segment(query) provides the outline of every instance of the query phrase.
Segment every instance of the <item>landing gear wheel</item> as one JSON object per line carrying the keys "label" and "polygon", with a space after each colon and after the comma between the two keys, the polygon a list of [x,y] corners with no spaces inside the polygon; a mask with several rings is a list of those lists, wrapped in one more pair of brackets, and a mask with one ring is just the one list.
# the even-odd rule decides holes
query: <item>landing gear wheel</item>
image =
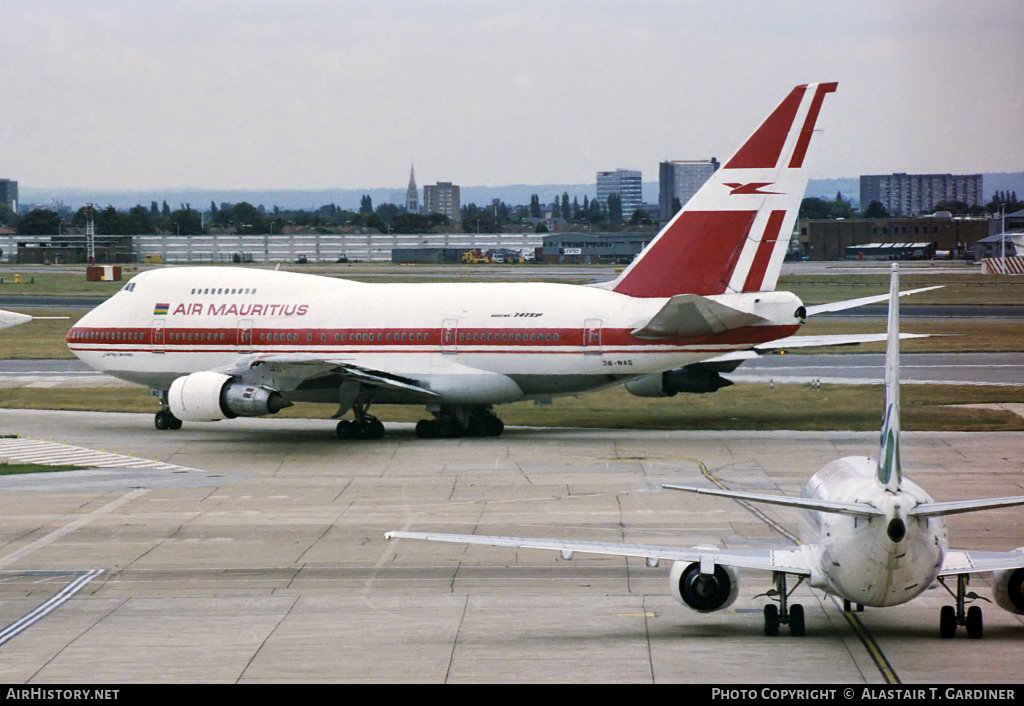
{"label": "landing gear wheel", "polygon": [[154,421],[156,430],[179,430],[182,426],[182,421],[174,416],[169,410],[164,409],[156,413]]}
{"label": "landing gear wheel", "polygon": [[355,427],[354,423],[348,420],[341,420],[336,427],[336,435],[338,439],[346,440],[356,438],[355,433]]}
{"label": "landing gear wheel", "polygon": [[778,608],[775,604],[770,603],[764,606],[764,635],[771,637],[778,636],[780,623]]}
{"label": "landing gear wheel", "polygon": [[802,604],[795,604],[790,607],[789,624],[791,635],[795,637],[803,637],[805,634],[805,623],[804,610]]}
{"label": "landing gear wheel", "polygon": [[983,626],[982,611],[979,606],[972,606],[967,610],[966,621],[966,629],[968,637],[972,639],[981,639],[983,636]]}
{"label": "landing gear wheel", "polygon": [[950,639],[955,636],[957,627],[956,612],[955,607],[946,605],[942,607],[940,611],[940,636],[944,639]]}
{"label": "landing gear wheel", "polygon": [[424,419],[418,421],[415,428],[416,437],[426,439],[435,437],[435,428],[436,424],[434,420],[428,420]]}

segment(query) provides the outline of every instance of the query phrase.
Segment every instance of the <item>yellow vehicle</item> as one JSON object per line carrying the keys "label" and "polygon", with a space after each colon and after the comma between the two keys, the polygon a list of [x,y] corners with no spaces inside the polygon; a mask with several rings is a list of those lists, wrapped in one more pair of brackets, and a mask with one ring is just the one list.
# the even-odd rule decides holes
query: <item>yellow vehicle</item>
{"label": "yellow vehicle", "polygon": [[467,264],[472,264],[491,263],[492,261],[489,252],[485,253],[478,249],[465,251],[462,256],[461,262]]}
{"label": "yellow vehicle", "polygon": [[144,256],[144,264],[150,265],[151,264],[162,264],[162,255],[156,254],[149,254]]}

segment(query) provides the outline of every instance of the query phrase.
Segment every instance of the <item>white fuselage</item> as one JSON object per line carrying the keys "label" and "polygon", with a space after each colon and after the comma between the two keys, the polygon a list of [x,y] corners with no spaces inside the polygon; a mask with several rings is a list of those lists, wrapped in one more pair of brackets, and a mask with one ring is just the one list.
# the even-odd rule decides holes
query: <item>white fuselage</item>
{"label": "white fuselage", "polygon": [[[322,357],[417,380],[427,389],[440,389],[438,402],[504,403],[517,399],[576,394],[696,362],[793,334],[801,322],[793,316],[801,301],[788,292],[748,293],[710,297],[767,319],[769,323],[686,339],[639,339],[629,332],[651,320],[667,299],[632,297],[596,287],[541,283],[368,284],[327,277],[247,268],[164,268],[139,274],[112,298],[88,314],[68,333],[68,347],[90,366],[129,381],[165,391],[177,377],[230,364],[249,354]],[[329,402],[337,400],[337,381],[326,377],[317,384],[305,383],[281,392],[292,399]],[[428,399],[388,390],[376,402],[423,403]],[[441,379],[465,381],[462,385],[440,384]],[[457,392],[476,387],[474,394]]]}
{"label": "white fuselage", "polygon": [[[856,603],[877,607],[897,605],[910,600],[932,585],[941,569],[947,545],[946,523],[941,517],[908,518],[908,512],[921,503],[930,503],[931,499],[920,486],[904,478],[900,490],[893,492],[881,487],[875,478],[877,460],[864,457],[846,457],[831,462],[814,474],[805,484],[802,495],[807,498],[868,504],[883,511],[885,516],[866,517],[811,511],[801,511],[800,534],[812,568],[811,585]],[[900,542],[890,538],[889,525],[892,520],[902,520],[906,531]]]}

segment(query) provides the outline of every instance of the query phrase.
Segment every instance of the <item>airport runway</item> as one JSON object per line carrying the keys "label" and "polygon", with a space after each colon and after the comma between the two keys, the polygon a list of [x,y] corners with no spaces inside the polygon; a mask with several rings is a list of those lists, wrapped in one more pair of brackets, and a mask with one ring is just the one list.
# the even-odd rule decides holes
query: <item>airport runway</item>
{"label": "airport runway", "polygon": [[[498,439],[419,440],[408,425],[388,425],[389,437],[373,442],[338,442],[330,422],[311,420],[235,420],[157,433],[149,415],[0,410],[0,435],[21,434],[22,440],[0,439],[0,456],[82,462],[95,470],[0,479],[0,679],[5,683],[378,681],[456,682],[545,681],[757,683],[881,682],[1017,683],[1024,652],[1024,620],[985,602],[985,639],[938,639],[938,608],[949,601],[938,588],[902,608],[869,609],[858,617],[892,673],[878,666],[833,600],[802,585],[795,594],[807,610],[807,638],[763,637],[761,611],[769,577],[744,571],[739,598],[731,610],[701,616],[673,602],[667,589],[668,566],[584,556],[565,562],[556,553],[383,540],[389,529],[435,530],[752,548],[786,540],[734,502],[659,490],[660,482],[708,483],[700,465],[733,488],[796,494],[807,476],[833,457],[875,453],[878,433],[686,432],[510,428]],[[903,466],[939,500],[1024,493],[1020,433],[905,433]],[[950,518],[951,545],[1006,550],[1024,544],[1020,508]],[[770,518],[795,533],[797,515],[787,508],[764,508]],[[976,580],[970,588],[988,597],[986,581]]]}

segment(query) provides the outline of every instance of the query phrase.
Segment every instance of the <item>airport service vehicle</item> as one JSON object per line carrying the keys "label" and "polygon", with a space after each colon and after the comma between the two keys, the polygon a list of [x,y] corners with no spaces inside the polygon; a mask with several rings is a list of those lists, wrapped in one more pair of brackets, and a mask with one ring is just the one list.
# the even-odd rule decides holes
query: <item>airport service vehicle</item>
{"label": "airport service vehicle", "polygon": [[[766,594],[772,601],[764,606],[764,633],[777,636],[781,624],[787,624],[792,636],[805,634],[805,616],[801,604],[789,605],[789,598],[801,581],[843,599],[846,612],[854,605],[882,607],[904,604],[938,582],[951,594],[955,604],[940,608],[940,636],[952,639],[961,625],[971,638],[983,637],[982,608],[965,605],[979,597],[966,591],[971,573],[993,572],[992,585],[996,604],[1013,613],[1024,614],[1024,547],[1008,552],[948,550],[945,516],[1024,504],[1024,496],[945,502],[936,502],[918,485],[903,476],[900,453],[897,265],[892,265],[886,362],[884,415],[878,458],[846,457],[829,462],[808,479],[799,498],[665,484],[663,488],[801,509],[800,546],[773,549],[723,550],[712,547],[689,548],[510,537],[397,531],[386,533],[386,539],[414,539],[495,546],[556,550],[569,560],[575,552],[646,558],[648,566],[657,566],[661,560],[672,560],[669,587],[677,601],[701,613],[729,608],[739,593],[738,568],[772,571],[774,588]],[[787,577],[796,577],[797,583],[789,589]],[[956,578],[955,593],[945,582]]]}
{"label": "airport service vehicle", "polygon": [[368,412],[372,404],[424,404],[434,417],[416,425],[420,437],[493,436],[504,430],[493,405],[529,399],[578,394],[624,383],[633,395],[670,396],[680,392],[709,392],[732,383],[720,375],[768,348],[877,340],[879,336],[793,337],[808,315],[884,300],[885,295],[807,307],[792,293],[774,291],[806,184],[804,161],[822,103],[836,83],[797,85],[740,148],[614,281],[590,286],[543,283],[370,284],[304,274],[243,268],[164,268],[141,273],[69,331],[66,342],[74,354],[94,368],[149,388],[164,404],[154,419],[157,429],[175,429],[187,422],[272,414],[298,400],[338,405],[336,419],[352,411],[355,421],[341,420],[336,429],[339,438],[377,438],[384,426]]}

